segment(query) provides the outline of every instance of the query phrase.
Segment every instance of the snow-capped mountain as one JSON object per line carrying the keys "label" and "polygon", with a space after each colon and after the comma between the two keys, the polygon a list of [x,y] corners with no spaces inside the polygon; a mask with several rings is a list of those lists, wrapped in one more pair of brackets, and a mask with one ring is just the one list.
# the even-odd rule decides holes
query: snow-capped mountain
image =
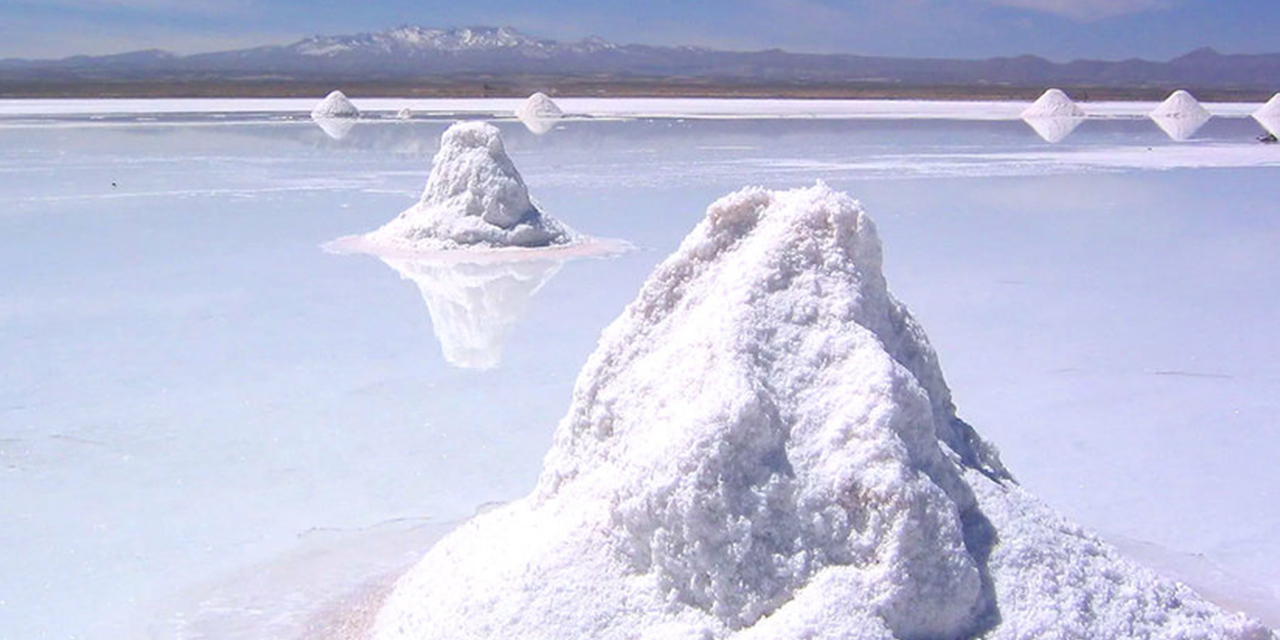
{"label": "snow-capped mountain", "polygon": [[83,82],[204,83],[235,82],[410,82],[503,77],[584,78],[624,82],[640,78],[659,81],[672,78],[794,86],[869,83],[878,85],[1024,87],[1063,86],[1144,88],[1163,93],[1176,88],[1272,91],[1280,82],[1280,54],[1226,55],[1205,48],[1167,62],[1132,60],[1118,62],[1085,60],[1057,63],[1031,55],[977,60],[893,58],[844,54],[798,54],[775,49],[750,52],[723,51],[687,46],[618,45],[593,37],[571,43],[535,37],[510,27],[431,28],[403,26],[382,32],[332,36],[315,35],[291,44],[185,56],[153,51],[104,56],[78,56],[57,60],[0,60],[0,91],[9,86],[57,85],[70,87]]}
{"label": "snow-capped mountain", "polygon": [[576,43],[561,43],[557,41],[532,37],[510,27],[475,27],[444,29],[426,28],[406,25],[385,32],[338,36],[313,36],[288,46],[289,51],[302,55],[320,57],[331,57],[356,53],[417,56],[444,53],[489,52],[493,51],[516,52],[525,55],[551,55],[557,53],[590,53],[617,48],[610,43],[598,38],[589,38]]}

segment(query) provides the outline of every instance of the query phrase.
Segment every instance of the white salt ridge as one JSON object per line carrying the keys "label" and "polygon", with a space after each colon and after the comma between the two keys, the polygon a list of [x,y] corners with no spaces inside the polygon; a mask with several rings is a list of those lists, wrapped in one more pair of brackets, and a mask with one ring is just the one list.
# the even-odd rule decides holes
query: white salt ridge
{"label": "white salt ridge", "polygon": [[909,312],[887,292],[876,228],[856,202],[821,185],[779,193],[751,187],[720,199],[675,252],[650,277],[635,300],[607,330],[579,376],[569,412],[559,425],[536,490],[527,497],[479,516],[437,544],[395,587],[377,616],[372,637],[379,639],[749,639],[1034,638],[1273,638],[1268,629],[1238,614],[1226,614],[1179,585],[1156,577],[1043,506],[1014,483],[995,454],[956,414],[934,352]]}
{"label": "white salt ridge", "polygon": [[351,101],[339,89],[330,93],[310,111],[312,119],[329,118],[353,118],[358,117],[359,111]]}
{"label": "white salt ridge", "polygon": [[555,102],[542,92],[537,92],[532,95],[515,110],[515,116],[532,132],[541,135],[551,130],[559,119],[563,117],[563,112]]}
{"label": "white salt ridge", "polygon": [[1265,104],[1252,114],[1252,117],[1264,127],[1267,131],[1273,135],[1280,136],[1280,93],[1277,93]]}
{"label": "white salt ridge", "polygon": [[568,244],[578,236],[566,226],[541,212],[530,199],[526,185],[506,152],[497,128],[483,122],[461,122],[453,125],[445,131],[420,201],[387,224],[364,237],[369,243],[397,251],[412,252],[465,248],[538,247]]}
{"label": "white salt ridge", "polygon": [[1191,94],[1184,90],[1177,90],[1151,112],[1148,116],[1175,141],[1184,141],[1190,139],[1212,116]]}
{"label": "white salt ridge", "polygon": [[1045,91],[1034,103],[1021,113],[1021,118],[1025,119],[1032,118],[1056,118],[1060,117],[1077,118],[1084,118],[1086,114],[1078,105],[1069,98],[1065,92],[1055,88],[1051,88]]}

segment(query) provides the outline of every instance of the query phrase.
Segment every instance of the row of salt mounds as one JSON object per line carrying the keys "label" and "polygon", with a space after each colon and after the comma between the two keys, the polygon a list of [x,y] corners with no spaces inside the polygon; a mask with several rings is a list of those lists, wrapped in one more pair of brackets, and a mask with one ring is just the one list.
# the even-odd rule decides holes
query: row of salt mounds
{"label": "row of salt mounds", "polygon": [[515,115],[533,134],[540,135],[544,134],[551,130],[559,119],[563,117],[563,112],[555,102],[545,94],[541,92],[535,92],[515,110]]}
{"label": "row of salt mounds", "polygon": [[821,185],[782,193],[752,187],[724,197],[644,285],[636,301],[607,329],[578,379],[571,408],[559,426],[537,487],[531,495],[477,517],[440,542],[398,582],[373,623],[376,640],[747,639],[1156,638],[1262,640],[1274,637],[1264,626],[1207,604],[1183,586],[1157,578],[1046,508],[1012,481],[991,448],[957,417],[934,352],[908,311],[887,291],[876,228],[856,202]]}
{"label": "row of salt mounds", "polygon": [[1073,132],[1085,119],[1085,112],[1060,89],[1052,88],[1047,90],[1030,106],[1022,112],[1020,117],[1047,142],[1054,143],[1060,142]]}
{"label": "row of salt mounds", "polygon": [[1190,139],[1212,116],[1190,93],[1184,90],[1176,90],[1148,115],[1169,137],[1176,141],[1184,141]]}
{"label": "row of salt mounds", "polygon": [[1252,114],[1252,117],[1264,127],[1267,131],[1273,135],[1280,136],[1280,93],[1277,93],[1264,105]]}
{"label": "row of salt mounds", "polygon": [[449,127],[444,133],[423,193],[419,202],[382,227],[363,236],[370,244],[395,250],[414,252],[463,248],[538,247],[567,244],[578,237],[571,229],[540,211],[529,197],[527,187],[506,151],[497,127],[481,122],[460,122]]}

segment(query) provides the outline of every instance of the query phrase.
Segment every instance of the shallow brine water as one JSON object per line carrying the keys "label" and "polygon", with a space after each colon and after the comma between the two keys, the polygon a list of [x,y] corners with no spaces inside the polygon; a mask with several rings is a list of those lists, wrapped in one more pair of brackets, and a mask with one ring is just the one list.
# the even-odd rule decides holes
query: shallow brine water
{"label": "shallow brine water", "polygon": [[891,285],[929,331],[963,417],[999,447],[1013,475],[1045,500],[1150,563],[1182,576],[1217,599],[1280,624],[1280,475],[1273,466],[1280,452],[1280,346],[1273,329],[1280,325],[1280,207],[1275,198],[1280,149],[1253,142],[1260,129],[1251,119],[1217,117],[1188,142],[1175,143],[1146,119],[1088,120],[1060,144],[1048,144],[1022,121],[875,119],[575,119],[537,137],[509,118],[498,123],[513,158],[543,209],[586,234],[630,242],[635,250],[618,256],[473,265],[337,255],[319,248],[330,239],[375,228],[416,201],[448,117],[361,121],[338,140],[296,116],[251,114],[215,115],[11,118],[0,126],[0,530],[0,638],[197,637],[290,638],[344,629],[343,611],[414,559],[443,531],[487,506],[530,490],[580,367],[602,330],[717,196],[751,183],[782,189],[822,180],[861,199],[880,227]]}

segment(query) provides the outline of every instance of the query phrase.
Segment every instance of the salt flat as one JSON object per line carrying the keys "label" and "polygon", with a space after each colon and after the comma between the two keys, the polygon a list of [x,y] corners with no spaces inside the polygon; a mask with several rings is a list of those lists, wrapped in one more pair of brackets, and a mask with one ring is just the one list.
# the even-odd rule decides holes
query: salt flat
{"label": "salt flat", "polygon": [[[638,250],[612,258],[567,260],[529,295],[489,314],[520,308],[490,370],[458,368],[445,359],[424,291],[375,258],[327,254],[319,245],[376,227],[417,200],[450,111],[480,114],[519,102],[436,103],[435,113],[414,101],[387,100],[386,113],[411,105],[421,119],[360,121],[337,141],[303,118],[315,101],[168,102],[168,117],[155,104],[0,102],[0,352],[0,499],[11,514],[0,526],[8,550],[0,564],[0,637],[293,637],[322,604],[411,561],[439,530],[531,488],[576,374],[596,337],[716,197],[750,183],[785,189],[822,179],[862,200],[878,221],[894,291],[929,329],[962,416],[999,447],[1006,465],[1024,486],[1078,521],[1276,625],[1280,574],[1280,477],[1272,469],[1280,444],[1272,426],[1280,393],[1277,286],[1276,149],[1252,141],[1262,129],[1230,107],[1182,144],[1141,117],[1153,104],[1119,107],[1051,145],[1013,115],[771,118],[765,105],[614,105],[614,118],[574,118],[537,137],[505,113],[496,123],[540,208],[584,233],[629,241]],[[445,271],[434,279],[485,282],[489,275]],[[794,116],[840,105],[787,105]],[[566,113],[590,111],[562,99]],[[134,113],[95,121],[91,114]]]}

